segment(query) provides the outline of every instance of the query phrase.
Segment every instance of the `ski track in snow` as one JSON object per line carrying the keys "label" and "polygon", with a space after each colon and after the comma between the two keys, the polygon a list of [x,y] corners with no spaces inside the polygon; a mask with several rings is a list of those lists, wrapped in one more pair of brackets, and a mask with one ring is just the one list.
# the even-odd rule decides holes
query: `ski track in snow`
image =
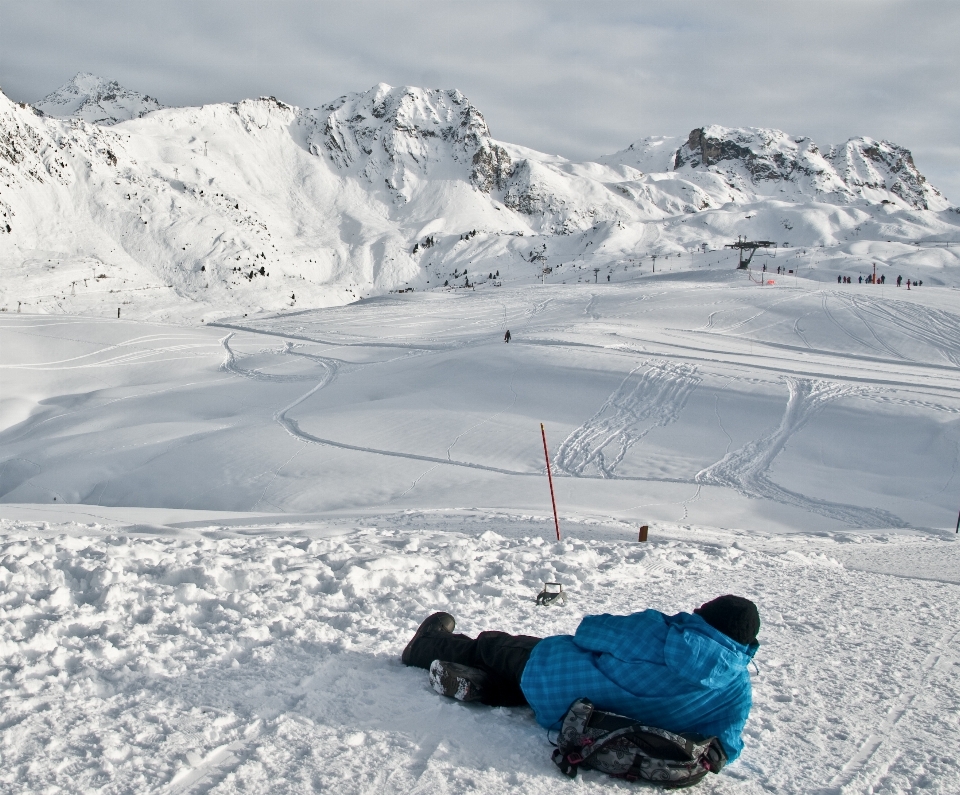
{"label": "ski track in snow", "polygon": [[844,300],[851,304],[873,332],[869,318],[883,328],[892,329],[938,351],[947,362],[956,367],[960,367],[960,315],[930,307],[917,306],[904,301],[881,301],[871,297],[857,296],[844,296]]}
{"label": "ski track in snow", "polygon": [[[514,476],[539,476],[543,472],[506,469],[452,458],[449,452],[462,436],[491,421],[508,409],[503,410],[465,430],[448,446],[446,458],[350,444],[316,436],[301,429],[297,420],[287,416],[289,412],[332,383],[341,364],[339,360],[291,351],[288,343],[283,352],[305,356],[317,362],[326,369],[326,374],[314,387],[274,414],[274,420],[291,435],[300,441],[359,452],[473,469]],[[670,379],[682,379],[685,372],[693,373],[696,369],[685,365],[661,364],[672,375],[652,380],[665,382],[659,387],[661,405],[640,409],[636,419],[641,420],[656,415],[655,424],[634,438],[626,430],[622,435],[622,447],[623,453],[655,427],[675,421],[686,397],[699,381],[693,378],[689,387],[670,388]],[[220,368],[245,378],[278,383],[315,380],[313,375],[276,375],[240,367],[229,343],[234,332],[220,340],[226,354]],[[620,479],[648,481],[686,483],[691,481],[682,479],[643,477],[616,477]],[[614,402],[614,411],[631,411],[625,404],[636,400],[636,396],[628,394]],[[622,458],[622,453],[612,466],[592,477],[614,477],[612,471]],[[667,402],[675,392],[683,400],[675,405]],[[423,472],[411,486],[397,497],[406,495],[427,472]],[[591,477],[581,472],[572,473],[582,477]],[[534,312],[542,311],[543,305],[538,305]],[[517,400],[514,392],[512,406]]]}
{"label": "ski track in snow", "polygon": [[[836,328],[845,336],[858,344],[861,348],[869,350],[881,355],[885,353],[890,353],[889,349],[882,345],[878,345],[867,341],[857,334],[851,331],[849,327],[838,319],[831,310],[829,306],[830,300],[833,296],[827,292],[823,292],[821,297],[823,314],[831,323]],[[876,341],[876,334],[871,334],[874,338]],[[894,355],[900,358],[898,353]]]}
{"label": "ski track in snow", "polygon": [[596,413],[563,441],[554,457],[557,468],[571,475],[582,476],[589,466],[593,468],[604,478],[616,478],[616,469],[630,449],[655,428],[662,427],[677,421],[690,395],[700,382],[694,366],[657,360],[633,369]]}
{"label": "ski track in snow", "polygon": [[[221,340],[225,355],[221,368],[226,371],[253,380],[278,383],[311,381],[316,380],[316,376],[311,374],[286,375],[265,373],[257,369],[253,370],[241,367],[238,363],[236,355],[230,345],[230,340],[235,335],[233,331]],[[336,371],[336,360],[310,356],[316,361],[327,371],[328,375],[320,383],[325,386],[327,382],[331,380]],[[286,343],[283,353],[290,353],[290,343]]]}
{"label": "ski track in snow", "polygon": [[[441,699],[430,690],[425,672],[401,666],[398,653],[421,619],[435,609],[450,610],[465,633],[497,628],[541,636],[572,631],[584,613],[626,612],[647,606],[673,613],[721,592],[742,592],[759,602],[764,621],[744,756],[698,790],[733,795],[884,792],[953,795],[960,787],[955,757],[958,635],[950,610],[960,586],[960,543],[947,536],[902,537],[813,534],[782,537],[660,528],[647,544],[592,538],[590,529],[572,525],[562,543],[546,542],[547,522],[477,515],[466,523],[404,515],[371,517],[376,527],[347,525],[333,533],[312,526],[287,527],[303,536],[253,535],[213,523],[181,538],[129,535],[119,526],[0,522],[0,696],[3,700],[0,791],[27,795],[56,791],[226,794],[331,790],[347,795],[390,793],[554,793],[632,791],[636,788],[590,772],[571,782],[555,771],[544,732],[526,709],[493,709]],[[846,568],[836,557],[891,562],[918,551],[936,563],[945,579],[939,582]],[[544,579],[562,581],[571,601],[566,608],[538,609],[533,600]]]}
{"label": "ski track in snow", "polygon": [[[535,472],[525,472],[505,469],[452,459],[448,451],[447,458],[442,458],[354,445],[319,437],[302,430],[297,420],[286,416],[289,412],[332,383],[336,377],[340,364],[337,360],[313,355],[308,356],[325,368],[325,374],[316,385],[274,414],[274,420],[290,435],[303,442],[380,455],[476,469],[504,474],[529,476],[539,474]],[[233,332],[220,340],[225,352],[225,357],[221,368],[246,378],[263,381],[281,382],[315,380],[315,375],[297,375],[293,376],[273,375],[256,370],[243,369],[237,364],[235,355],[229,344]]]}
{"label": "ski track in snow", "polygon": [[877,791],[876,787],[889,773],[891,769],[900,759],[902,752],[893,745],[892,740],[901,734],[895,731],[900,723],[909,722],[918,708],[918,703],[923,700],[923,691],[928,687],[931,672],[944,661],[956,665],[959,658],[949,651],[960,652],[960,631],[955,632],[951,629],[946,632],[920,666],[914,675],[912,684],[898,697],[882,721],[866,739],[856,753],[830,782],[829,787],[839,793],[854,791],[873,793]]}
{"label": "ski track in snow", "polygon": [[894,528],[908,526],[901,518],[887,511],[825,501],[791,491],[773,482],[768,475],[771,465],[793,436],[798,432],[828,404],[841,398],[862,394],[869,391],[840,383],[789,377],[785,379],[789,392],[789,397],[779,426],[772,432],[725,455],[722,459],[697,473],[696,480],[699,484],[732,488],[749,497],[771,500],[803,509],[844,523],[852,527]]}

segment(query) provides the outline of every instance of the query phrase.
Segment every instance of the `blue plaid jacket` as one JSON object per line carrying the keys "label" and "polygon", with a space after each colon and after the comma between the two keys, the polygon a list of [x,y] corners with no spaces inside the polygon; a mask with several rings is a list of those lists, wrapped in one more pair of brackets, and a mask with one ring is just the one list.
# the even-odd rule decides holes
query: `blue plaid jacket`
{"label": "blue plaid jacket", "polygon": [[549,636],[534,647],[521,679],[521,687],[542,727],[556,727],[573,701],[584,696],[601,709],[622,714],[644,723],[677,732],[696,732],[718,736],[731,762],[739,756],[743,747],[741,736],[752,702],[748,665],[759,645],[742,646],[706,623],[699,615],[684,613],[668,616],[652,609],[626,616],[602,615],[584,617],[574,635]]}

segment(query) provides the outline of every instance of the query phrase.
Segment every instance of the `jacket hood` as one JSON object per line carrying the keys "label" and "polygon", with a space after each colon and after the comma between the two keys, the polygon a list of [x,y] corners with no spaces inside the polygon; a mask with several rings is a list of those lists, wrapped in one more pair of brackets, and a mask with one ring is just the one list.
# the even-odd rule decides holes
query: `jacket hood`
{"label": "jacket hood", "polygon": [[758,642],[747,646],[737,642],[715,629],[698,616],[682,613],[672,618],[664,647],[664,663],[679,677],[707,688],[722,688],[742,674],[759,647]]}

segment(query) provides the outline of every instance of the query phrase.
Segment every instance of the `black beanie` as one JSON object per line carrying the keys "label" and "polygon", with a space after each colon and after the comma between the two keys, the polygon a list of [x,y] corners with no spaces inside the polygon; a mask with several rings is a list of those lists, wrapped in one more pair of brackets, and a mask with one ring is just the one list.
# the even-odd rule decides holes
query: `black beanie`
{"label": "black beanie", "polygon": [[704,604],[693,611],[716,629],[742,645],[755,644],[760,627],[760,617],[756,605],[748,599],[733,595],[724,595]]}

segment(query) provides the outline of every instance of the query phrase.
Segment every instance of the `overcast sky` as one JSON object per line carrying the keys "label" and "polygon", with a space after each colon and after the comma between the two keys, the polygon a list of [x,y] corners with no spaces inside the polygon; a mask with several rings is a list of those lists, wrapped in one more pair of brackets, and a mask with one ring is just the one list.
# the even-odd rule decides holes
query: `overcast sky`
{"label": "overcast sky", "polygon": [[960,203],[960,0],[887,0],[654,2],[629,0],[475,2],[383,0],[245,2],[241,0],[0,0],[0,86],[11,98],[33,102],[84,70],[154,96],[166,105],[202,104],[268,94],[308,108],[379,83],[461,89],[482,112],[496,138],[576,159],[587,159],[623,148],[640,137],[659,134],[682,135],[703,124],[773,127],[811,137],[824,147],[859,134],[891,140],[911,149],[922,172],[956,203]]}

